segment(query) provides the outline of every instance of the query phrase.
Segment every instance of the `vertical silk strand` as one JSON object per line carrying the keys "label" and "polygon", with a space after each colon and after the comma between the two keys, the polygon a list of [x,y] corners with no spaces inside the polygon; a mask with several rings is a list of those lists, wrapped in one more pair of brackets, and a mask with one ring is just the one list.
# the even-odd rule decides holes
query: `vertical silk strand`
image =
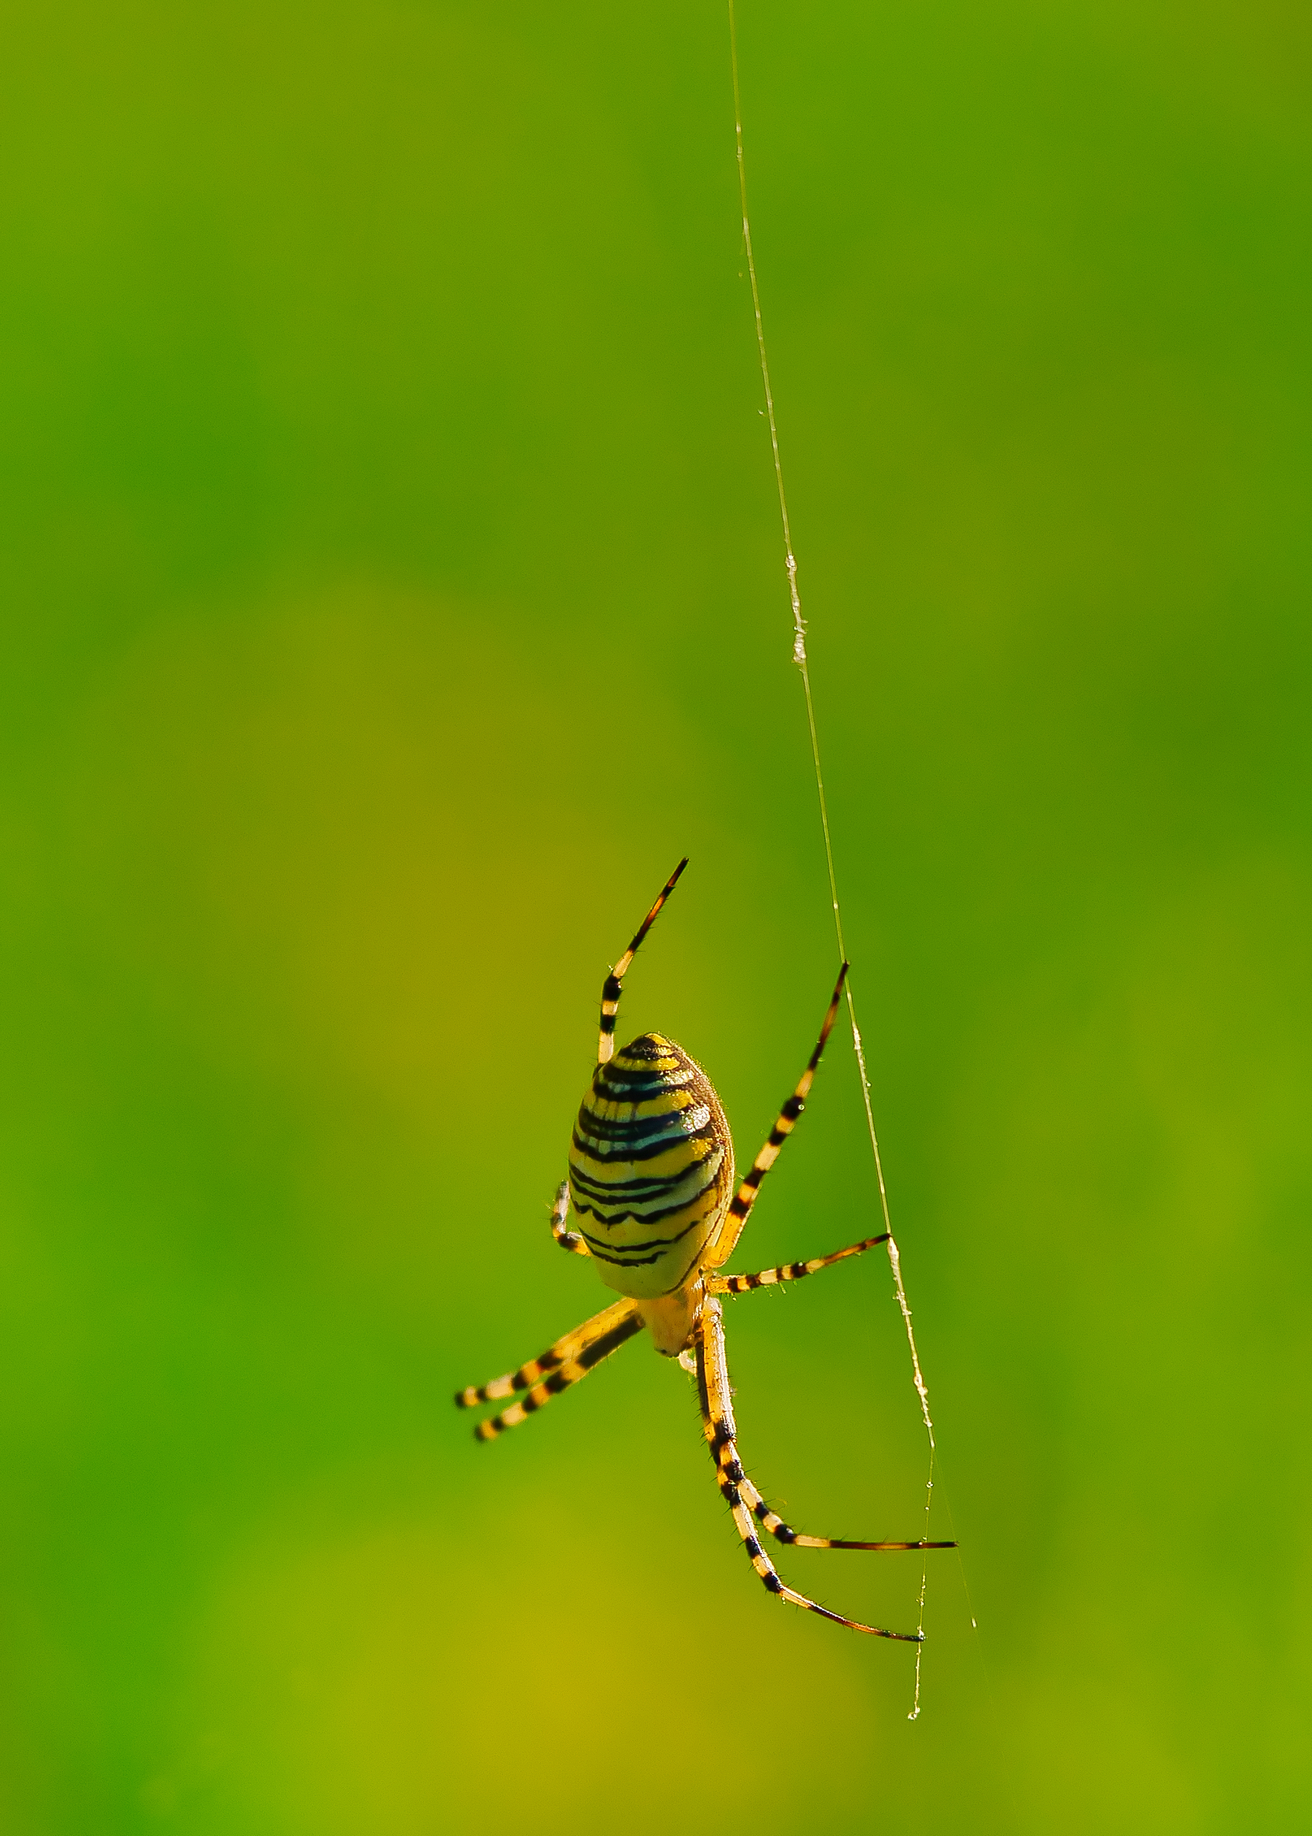
{"label": "vertical silk strand", "polygon": [[[806,643],[807,628],[802,611],[786,495],[747,201],[736,23],[734,0],[728,0],[737,166],[743,238],[754,314],[759,360],[773,460],[784,548],[784,558],[793,622],[793,656],[802,680],[839,961],[847,960]],[[893,1238],[889,1205],[861,1033],[858,1028],[852,977],[848,975],[845,991],[869,1137],[894,1287],[908,1342],[913,1379],[928,1442],[924,1537],[928,1541],[936,1451],[928,1394],[918,1354],[897,1244]],[[908,1719],[917,1719],[920,1709],[923,1642],[916,1645],[914,1696]],[[928,1566],[927,1555],[922,1557],[918,1629],[923,1638]]]}

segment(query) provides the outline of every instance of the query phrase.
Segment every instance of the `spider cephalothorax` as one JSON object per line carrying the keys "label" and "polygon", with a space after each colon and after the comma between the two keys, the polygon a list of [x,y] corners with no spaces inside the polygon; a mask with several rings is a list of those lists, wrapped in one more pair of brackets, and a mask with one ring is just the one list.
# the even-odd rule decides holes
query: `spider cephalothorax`
{"label": "spider cephalothorax", "polygon": [[[558,1189],[550,1226],[561,1248],[596,1259],[603,1282],[623,1297],[512,1373],[456,1394],[458,1407],[520,1398],[476,1428],[478,1439],[494,1439],[571,1385],[646,1326],[658,1350],[679,1359],[696,1374],[705,1435],[723,1494],[756,1572],[770,1591],[839,1624],[878,1636],[918,1642],[920,1635],[889,1632],[839,1615],[785,1586],[757,1538],[757,1523],[781,1543],[808,1548],[903,1550],[953,1547],[952,1543],[848,1541],[797,1533],[781,1520],[747,1478],[738,1455],[724,1343],[721,1298],[808,1275],[887,1241],[885,1233],[817,1258],[748,1274],[723,1276],[718,1273],[734,1249],[763,1180],[801,1114],[836,1015],[848,966],[843,964],[815,1049],[754,1163],[735,1193],[732,1137],[721,1104],[706,1074],[680,1047],[660,1033],[646,1033],[616,1053],[613,1038],[623,976],[687,863],[682,860],[603,987],[598,1062],[573,1133],[568,1178]],[[566,1225],[572,1200],[580,1228]]]}

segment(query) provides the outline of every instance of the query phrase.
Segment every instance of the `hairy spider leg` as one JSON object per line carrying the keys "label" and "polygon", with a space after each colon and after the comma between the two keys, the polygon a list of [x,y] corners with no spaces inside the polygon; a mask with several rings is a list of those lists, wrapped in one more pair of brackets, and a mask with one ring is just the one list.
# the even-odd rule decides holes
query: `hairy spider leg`
{"label": "hairy spider leg", "polygon": [[608,1063],[614,1054],[614,1035],[623,979],[644,939],[687,865],[689,857],[684,857],[675,869],[624,953],[604,981],[601,1001],[598,1064]]}
{"label": "hairy spider leg", "polygon": [[835,1549],[882,1552],[899,1552],[957,1547],[955,1543],[948,1542],[887,1540],[865,1541],[829,1538],[796,1531],[775,1513],[751,1481],[745,1478],[737,1486],[744,1502],[765,1529],[781,1543],[798,1548]]}
{"label": "hairy spider leg", "polygon": [[478,1440],[491,1440],[543,1407],[550,1399],[583,1378],[628,1339],[642,1329],[642,1317],[633,1301],[624,1299],[609,1306],[561,1338],[538,1357],[515,1370],[478,1387],[469,1387],[455,1395],[456,1406],[468,1408],[523,1392],[521,1399],[498,1415],[479,1424],[473,1432]]}
{"label": "hairy spider leg", "polygon": [[576,1354],[581,1346],[617,1323],[627,1308],[622,1300],[612,1304],[556,1340],[546,1351],[517,1369],[477,1387],[468,1387],[455,1394],[456,1407],[469,1408],[491,1401],[504,1399],[523,1389]]}
{"label": "hairy spider leg", "polygon": [[568,1252],[587,1257],[592,1254],[582,1235],[567,1228],[566,1223],[570,1203],[569,1184],[567,1179],[558,1188],[552,1208],[550,1221],[552,1234],[557,1245]]}
{"label": "hairy spider leg", "polygon": [[781,1265],[753,1273],[707,1277],[707,1288],[710,1293],[735,1295],[807,1276],[887,1242],[890,1234],[886,1232],[823,1256]]}
{"label": "hairy spider leg", "polygon": [[768,1591],[783,1599],[841,1625],[873,1636],[915,1643],[923,1642],[921,1633],[900,1633],[864,1624],[833,1611],[786,1586],[758,1541],[745,1494],[761,1497],[746,1479],[738,1453],[725,1351],[721,1305],[715,1297],[706,1298],[695,1332],[698,1389],[706,1442],[716,1466],[717,1481],[753,1567]]}
{"label": "hairy spider leg", "polygon": [[[797,1547],[850,1549],[880,1551],[899,1551],[957,1547],[954,1542],[921,1540],[868,1542],[820,1537],[794,1531],[769,1506],[749,1480],[744,1480],[739,1487],[742,1496],[765,1529],[783,1543]],[[707,1278],[707,1292],[716,1295],[735,1295],[789,1280],[799,1279],[862,1253],[887,1241],[887,1232],[823,1256],[749,1274]]]}
{"label": "hairy spider leg", "polygon": [[804,1108],[818,1065],[836,1018],[849,965],[844,961],[815,1047],[794,1092],[785,1102],[767,1139],[731,1201],[714,1243],[702,1259],[702,1266],[709,1270],[721,1267],[734,1250],[756,1198],[760,1185],[778,1157],[781,1147],[793,1130]]}

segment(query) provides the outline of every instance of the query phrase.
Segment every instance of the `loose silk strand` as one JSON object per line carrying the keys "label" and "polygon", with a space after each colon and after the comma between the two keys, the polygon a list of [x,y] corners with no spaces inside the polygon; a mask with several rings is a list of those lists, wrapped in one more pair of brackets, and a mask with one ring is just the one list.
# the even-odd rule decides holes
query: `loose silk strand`
{"label": "loose silk strand", "polygon": [[[803,615],[786,495],[773,393],[770,378],[759,286],[748,211],[736,21],[734,0],[728,0],[736,153],[742,230],[753,308],[759,360],[774,467],[793,627],[793,654],[802,682],[839,961],[847,962],[833,848],[806,645],[807,625]],[[936,1449],[928,1395],[916,1345],[911,1312],[901,1271],[898,1248],[892,1234],[891,1218],[862,1039],[857,1020],[852,977],[847,975],[845,991],[891,1271],[909,1347],[913,1377],[928,1443],[925,1515],[925,1534],[928,1539]],[[927,1570],[927,1561],[922,1567],[913,1705],[908,1718],[919,1717]]]}

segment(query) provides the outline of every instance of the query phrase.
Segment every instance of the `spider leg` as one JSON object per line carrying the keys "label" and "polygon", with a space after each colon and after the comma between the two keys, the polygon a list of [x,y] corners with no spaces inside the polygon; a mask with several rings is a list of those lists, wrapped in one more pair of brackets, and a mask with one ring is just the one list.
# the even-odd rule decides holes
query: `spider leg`
{"label": "spider leg", "polygon": [[567,1180],[559,1186],[552,1209],[550,1222],[553,1238],[560,1247],[568,1252],[589,1257],[591,1252],[581,1234],[566,1228],[566,1219],[569,1208],[569,1184]]}
{"label": "spider leg", "polygon": [[888,1552],[956,1548],[956,1542],[923,1540],[913,1541],[861,1541],[829,1538],[795,1531],[774,1512],[751,1481],[744,1477],[738,1488],[744,1501],[764,1528],[783,1544],[800,1548],[817,1548]]}
{"label": "spider leg", "polygon": [[[792,1589],[782,1581],[755,1534],[749,1500],[764,1502],[745,1476],[738,1453],[724,1345],[722,1310],[718,1299],[708,1296],[695,1331],[698,1388],[704,1426],[704,1435],[716,1466],[718,1483],[756,1573],[771,1593],[843,1626],[875,1636],[909,1642],[921,1643],[922,1634],[897,1632],[870,1626],[832,1611]],[[793,1538],[805,1546],[854,1546],[828,1543],[827,1539]]]}
{"label": "spider leg", "polygon": [[[749,1480],[744,1479],[739,1487],[742,1497],[763,1527],[782,1543],[798,1547],[851,1549],[883,1551],[956,1547],[952,1542],[906,1541],[865,1542],[819,1537],[794,1531],[768,1505],[763,1497]],[[712,1294],[738,1294],[781,1282],[800,1278],[859,1254],[888,1240],[887,1232],[824,1256],[780,1266],[753,1274],[707,1278],[707,1289]]]}
{"label": "spider leg", "polygon": [[741,1294],[765,1286],[802,1278],[846,1259],[853,1257],[888,1241],[888,1233],[881,1234],[820,1257],[799,1261],[749,1274],[706,1277],[708,1292],[718,1294]]}
{"label": "spider leg", "polygon": [[555,1396],[574,1384],[642,1328],[642,1318],[634,1302],[623,1298],[559,1339],[532,1361],[481,1386],[458,1391],[454,1399],[457,1407],[468,1408],[523,1392],[521,1399],[494,1417],[479,1423],[474,1432],[477,1439],[488,1440],[519,1424]]}
{"label": "spider leg", "polygon": [[792,1095],[786,1100],[768,1137],[730,1204],[714,1244],[703,1258],[703,1268],[720,1268],[733,1252],[764,1178],[776,1160],[784,1142],[791,1133],[804,1107],[822,1054],[835,1021],[849,965],[843,963],[816,1045]]}
{"label": "spider leg", "polygon": [[644,939],[688,863],[688,857],[684,857],[675,869],[626,950],[604,982],[601,1001],[598,1064],[609,1063],[614,1051],[614,1033],[619,1004],[622,981]]}

